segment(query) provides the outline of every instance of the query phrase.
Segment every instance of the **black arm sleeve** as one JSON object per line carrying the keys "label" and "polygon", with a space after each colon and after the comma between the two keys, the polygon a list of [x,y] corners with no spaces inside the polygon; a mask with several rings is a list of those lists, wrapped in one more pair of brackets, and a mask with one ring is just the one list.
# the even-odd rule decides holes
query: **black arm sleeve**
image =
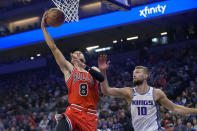
{"label": "black arm sleeve", "polygon": [[85,70],[89,72],[94,78],[100,82],[103,82],[104,80],[104,75],[103,77],[102,73],[99,72],[86,65]]}

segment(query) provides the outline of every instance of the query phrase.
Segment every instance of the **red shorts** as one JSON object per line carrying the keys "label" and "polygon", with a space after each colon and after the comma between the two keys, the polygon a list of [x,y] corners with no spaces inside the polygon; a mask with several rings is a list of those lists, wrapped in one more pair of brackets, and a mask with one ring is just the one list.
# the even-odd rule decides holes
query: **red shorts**
{"label": "red shorts", "polygon": [[65,114],[64,114],[67,118],[67,120],[70,126],[71,129],[72,127],[72,131],[96,131],[97,129],[97,117],[98,119],[96,112],[96,110],[87,109],[86,107],[86,109],[82,107],[77,105],[71,104],[71,106],[67,107]]}

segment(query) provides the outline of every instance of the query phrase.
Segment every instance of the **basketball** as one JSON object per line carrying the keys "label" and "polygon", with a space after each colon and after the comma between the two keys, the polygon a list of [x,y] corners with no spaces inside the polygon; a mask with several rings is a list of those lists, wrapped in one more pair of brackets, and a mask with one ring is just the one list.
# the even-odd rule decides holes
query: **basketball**
{"label": "basketball", "polygon": [[60,10],[56,8],[50,8],[52,9],[48,10],[47,14],[47,18],[46,21],[47,25],[51,26],[52,27],[58,27],[64,23],[65,18],[64,13]]}

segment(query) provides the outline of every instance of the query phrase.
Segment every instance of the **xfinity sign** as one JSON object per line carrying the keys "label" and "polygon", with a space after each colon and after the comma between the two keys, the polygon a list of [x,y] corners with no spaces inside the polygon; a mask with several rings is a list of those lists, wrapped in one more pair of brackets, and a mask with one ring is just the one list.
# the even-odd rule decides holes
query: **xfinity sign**
{"label": "xfinity sign", "polygon": [[144,6],[146,7],[138,12],[140,12],[140,16],[142,16],[146,18],[149,14],[150,15],[158,13],[164,14],[166,9],[167,5],[162,5],[158,4],[158,5],[154,7]]}

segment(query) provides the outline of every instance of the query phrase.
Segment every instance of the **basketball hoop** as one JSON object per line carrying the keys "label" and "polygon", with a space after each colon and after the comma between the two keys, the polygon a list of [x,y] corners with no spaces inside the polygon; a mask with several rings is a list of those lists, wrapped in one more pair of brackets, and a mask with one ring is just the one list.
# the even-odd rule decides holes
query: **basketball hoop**
{"label": "basketball hoop", "polygon": [[64,12],[65,18],[65,22],[71,22],[78,21],[79,19],[78,12],[79,4],[79,0],[52,0],[55,5],[56,5],[58,9]]}

